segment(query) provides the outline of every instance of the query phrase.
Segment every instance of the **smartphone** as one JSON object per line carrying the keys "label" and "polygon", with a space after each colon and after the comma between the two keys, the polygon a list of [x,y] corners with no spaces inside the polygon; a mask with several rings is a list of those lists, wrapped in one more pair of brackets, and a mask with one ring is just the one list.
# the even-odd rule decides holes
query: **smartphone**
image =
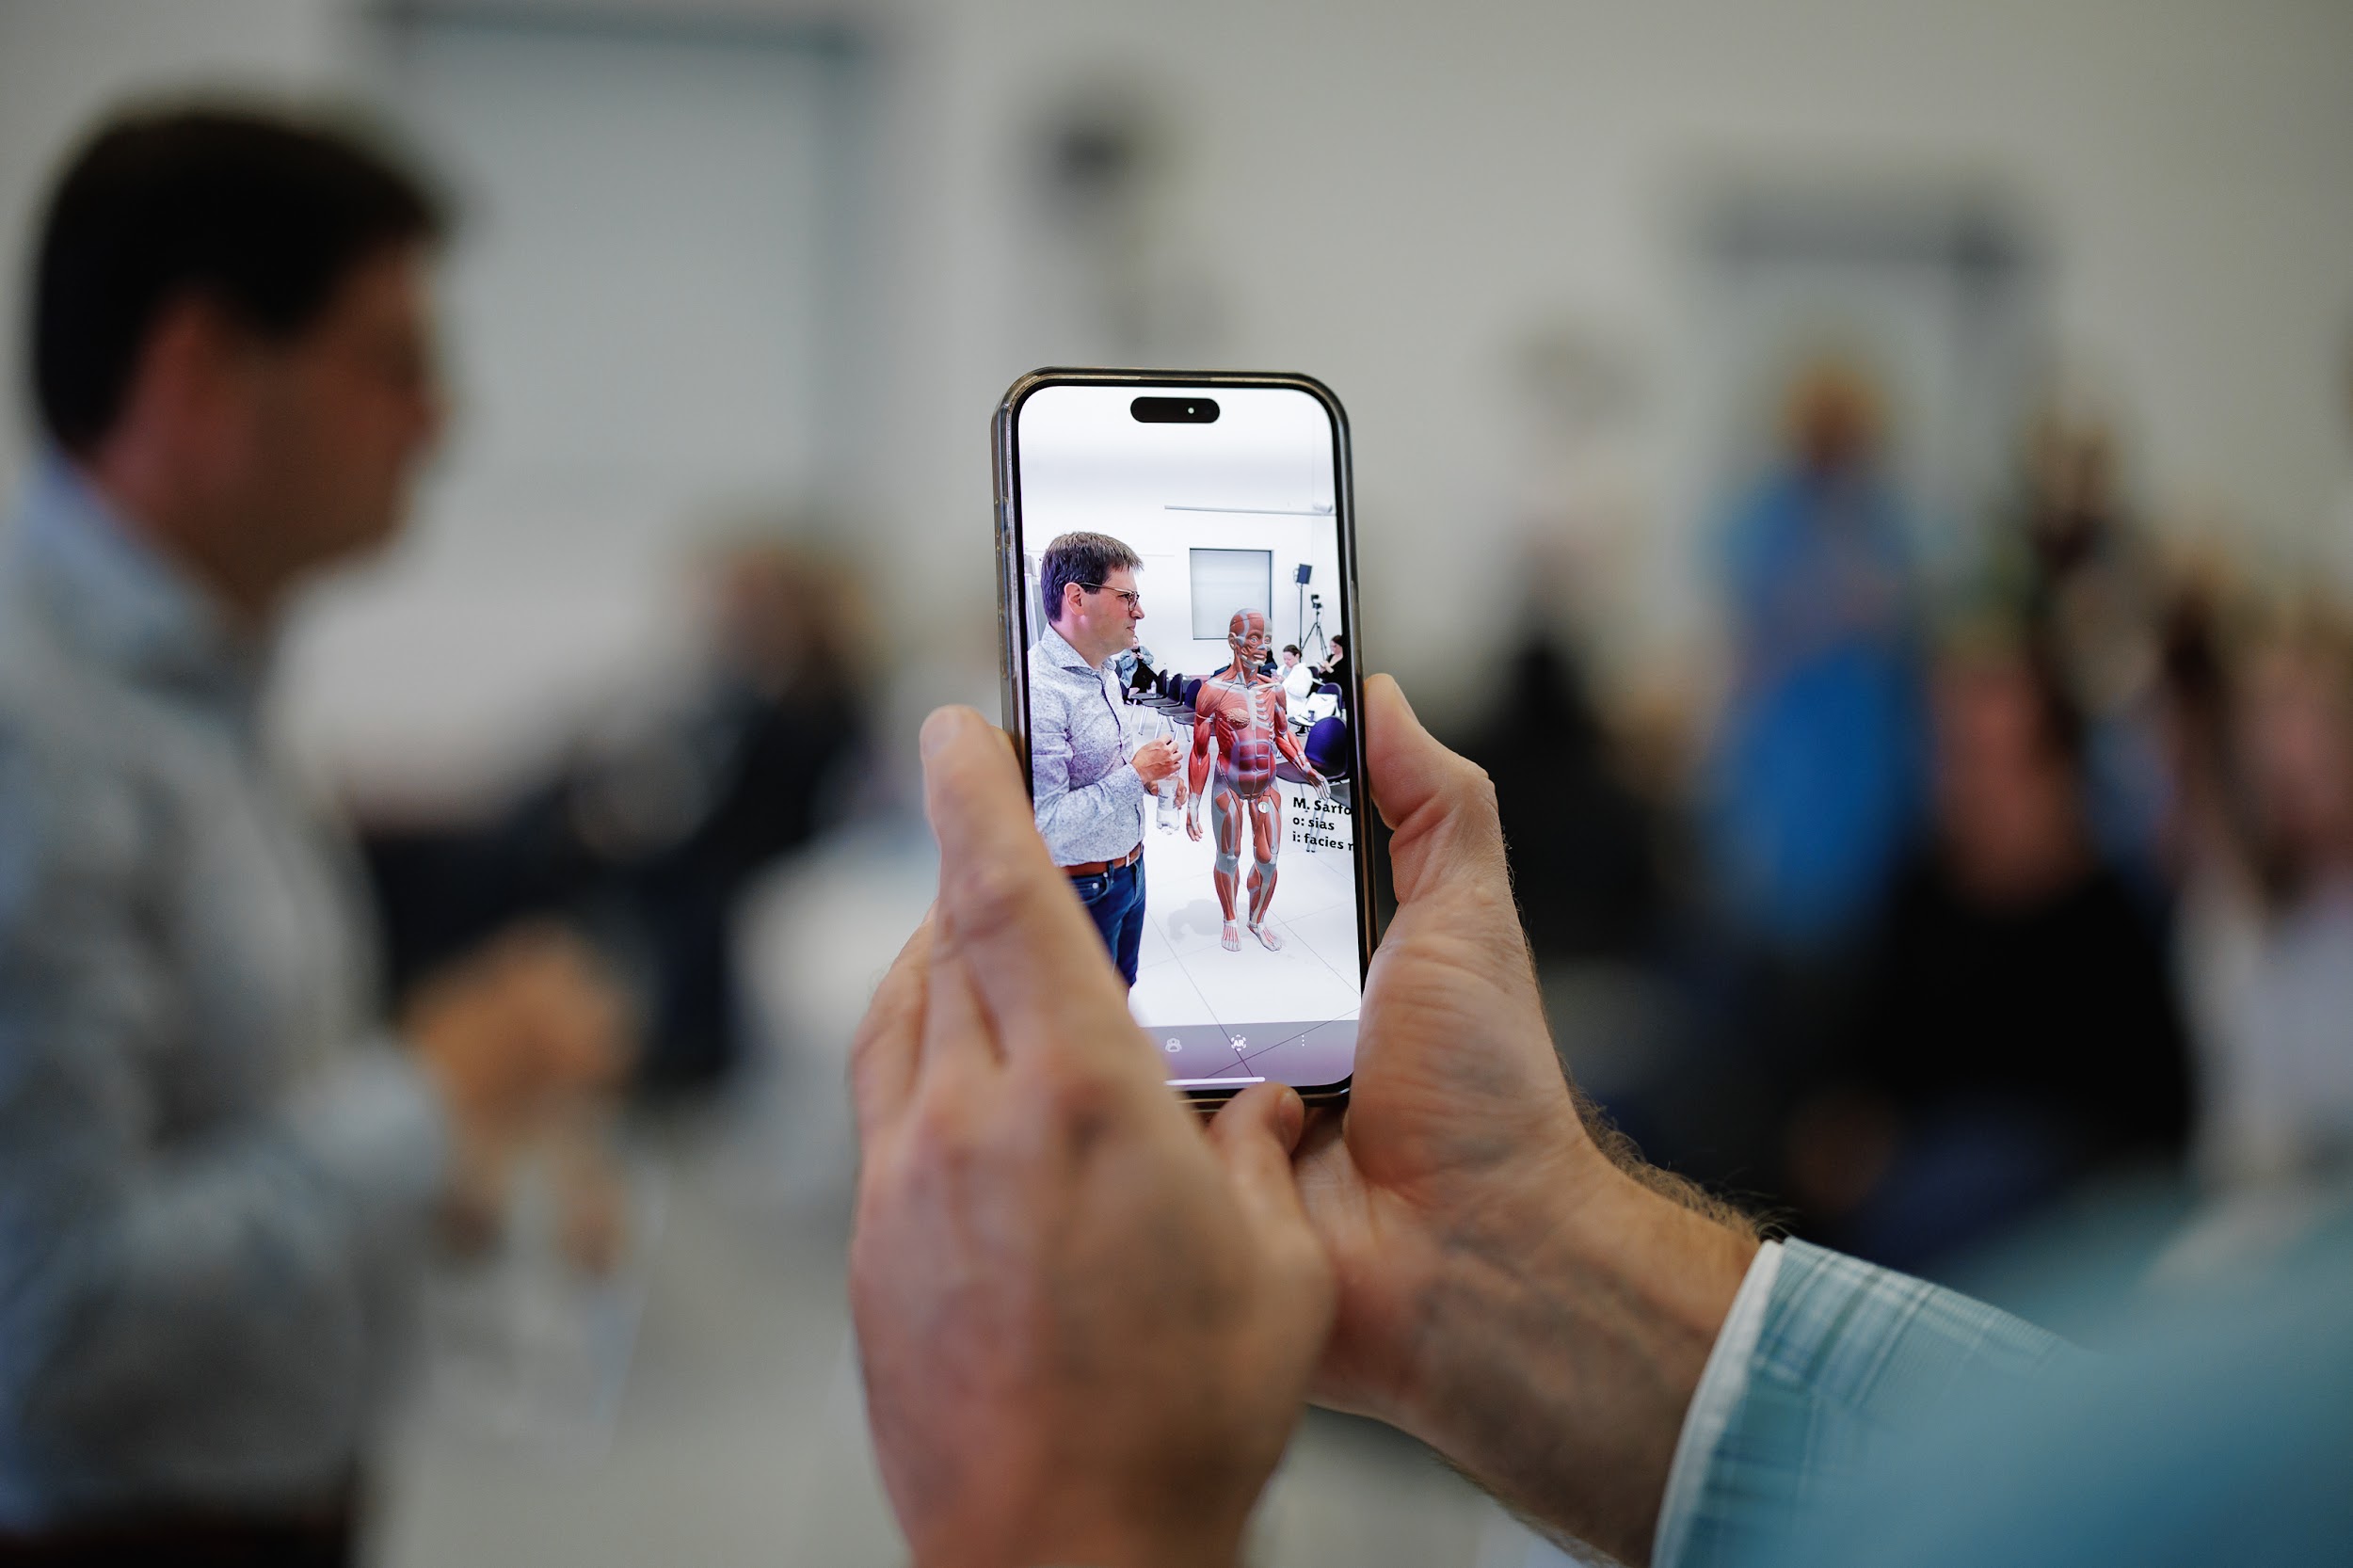
{"label": "smartphone", "polygon": [[1024,760],[1041,833],[1099,932],[1169,1083],[1191,1097],[1216,1103],[1260,1080],[1289,1082],[1312,1104],[1344,1100],[1353,1072],[1360,999],[1374,940],[1369,838],[1360,822],[1365,779],[1348,426],[1340,402],[1319,381],[1300,375],[1053,369],[1024,376],[1008,390],[994,421],[1001,670],[1005,722]]}

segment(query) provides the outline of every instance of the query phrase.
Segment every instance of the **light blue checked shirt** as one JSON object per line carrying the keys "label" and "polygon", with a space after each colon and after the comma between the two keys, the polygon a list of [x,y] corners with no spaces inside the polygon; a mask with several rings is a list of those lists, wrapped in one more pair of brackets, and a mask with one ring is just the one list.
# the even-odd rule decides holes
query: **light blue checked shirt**
{"label": "light blue checked shirt", "polygon": [[1653,1558],[1659,1568],[2100,1568],[2114,1562],[2144,1568],[2311,1568],[2347,1561],[2353,1517],[2353,1192],[2297,1192],[2221,1220],[2198,1277],[2160,1268],[2104,1329],[2102,1353],[2092,1356],[1969,1298],[1797,1242],[1763,1251],[1727,1321],[1685,1425]]}
{"label": "light blue checked shirt", "polygon": [[1032,786],[1036,823],[1057,866],[1119,859],[1142,842],[1149,790],[1126,760],[1123,744],[1124,699],[1113,676],[1091,665],[1050,626],[1028,653]]}
{"label": "light blue checked shirt", "polygon": [[267,762],[254,712],[264,661],[192,585],[120,522],[70,469],[52,459],[33,479],[0,557],[0,1532],[148,1510],[264,1509],[315,1500],[347,1477],[377,1394],[429,1201],[440,1185],[445,1134],[436,1102],[407,1058],[369,1039],[369,955],[339,863]]}
{"label": "light blue checked shirt", "polygon": [[2060,1339],[1974,1299],[1794,1240],[1763,1246],[1734,1303],[1686,1418],[1664,1498],[1653,1559],[1655,1568],[1748,1568],[1769,1557],[1797,1523],[1878,1455],[1892,1436],[1915,1430],[1949,1396],[1981,1400],[1990,1384],[2029,1382],[2081,1355]]}

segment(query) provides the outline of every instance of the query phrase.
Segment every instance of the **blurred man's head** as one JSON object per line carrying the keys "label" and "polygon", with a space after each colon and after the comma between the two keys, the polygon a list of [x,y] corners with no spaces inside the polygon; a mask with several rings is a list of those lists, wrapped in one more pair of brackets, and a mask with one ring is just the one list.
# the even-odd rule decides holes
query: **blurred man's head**
{"label": "blurred man's head", "polygon": [[416,180],[359,141],[335,130],[254,112],[185,110],[125,117],[104,127],[76,153],[53,192],[39,238],[32,318],[33,384],[47,436],[126,513],[240,611],[261,616],[305,570],[380,543],[399,526],[412,476],[440,423],[424,265],[444,225],[437,201]]}
{"label": "blurred man's head", "polygon": [[1821,477],[1835,476],[1867,465],[1880,442],[1880,399],[1869,380],[1857,367],[1837,359],[1825,359],[1807,367],[1794,380],[1788,392],[1784,414],[1787,444],[1800,464],[1808,472]]}
{"label": "blurred man's head", "polygon": [[2082,723],[2047,662],[2014,647],[1991,644],[1953,648],[1940,662],[1934,685],[1937,824],[1946,867],[1966,890],[1991,906],[2031,903],[2076,881],[2087,868],[2089,847],[2082,800]]}

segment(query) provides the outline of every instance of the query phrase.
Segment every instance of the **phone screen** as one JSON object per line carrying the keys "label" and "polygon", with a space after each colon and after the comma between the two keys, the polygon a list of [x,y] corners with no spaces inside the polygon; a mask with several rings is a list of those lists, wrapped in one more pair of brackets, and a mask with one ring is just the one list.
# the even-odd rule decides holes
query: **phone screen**
{"label": "phone screen", "polygon": [[1018,611],[1006,618],[1030,734],[1032,793],[1042,835],[1094,920],[1171,1083],[1208,1096],[1264,1080],[1315,1089],[1342,1085],[1352,1073],[1367,943],[1357,852],[1359,786],[1348,615],[1345,449],[1332,407],[1300,387],[1045,384],[1015,405],[1009,528],[1021,568]]}

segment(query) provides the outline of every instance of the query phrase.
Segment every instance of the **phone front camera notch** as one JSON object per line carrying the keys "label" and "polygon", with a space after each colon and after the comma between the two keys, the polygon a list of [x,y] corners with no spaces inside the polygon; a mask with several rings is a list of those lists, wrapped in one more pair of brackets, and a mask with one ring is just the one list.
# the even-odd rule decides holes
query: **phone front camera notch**
{"label": "phone front camera notch", "polygon": [[1210,424],[1218,420],[1221,410],[1216,401],[1206,398],[1190,398],[1144,396],[1133,399],[1130,406],[1131,417],[1141,423]]}

